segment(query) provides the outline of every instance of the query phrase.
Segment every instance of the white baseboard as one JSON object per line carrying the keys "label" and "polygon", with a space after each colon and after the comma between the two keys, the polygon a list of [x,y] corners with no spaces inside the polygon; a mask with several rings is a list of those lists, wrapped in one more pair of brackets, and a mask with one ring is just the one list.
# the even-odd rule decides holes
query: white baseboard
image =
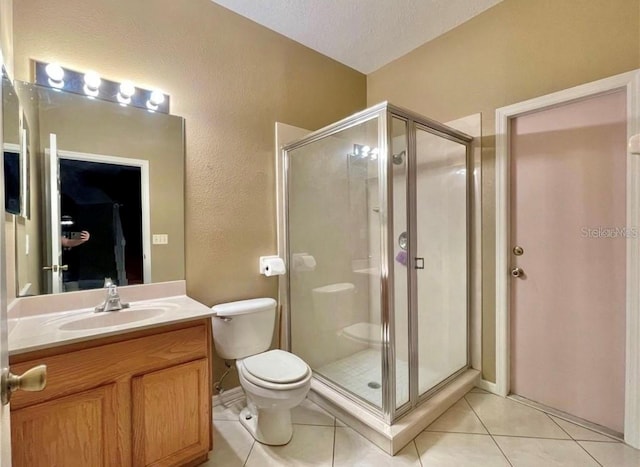
{"label": "white baseboard", "polygon": [[236,387],[226,390],[221,394],[213,395],[213,406],[222,405],[231,404],[240,400],[246,397],[240,385]]}

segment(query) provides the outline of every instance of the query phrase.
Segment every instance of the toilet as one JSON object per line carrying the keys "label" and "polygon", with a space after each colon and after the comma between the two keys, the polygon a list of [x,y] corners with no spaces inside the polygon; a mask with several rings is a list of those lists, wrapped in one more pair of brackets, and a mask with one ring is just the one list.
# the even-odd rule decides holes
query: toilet
{"label": "toilet", "polygon": [[304,400],[310,388],[312,371],[304,360],[288,352],[281,350],[268,350],[271,344],[276,320],[276,301],[270,298],[260,298],[221,304],[211,307],[214,314],[212,323],[215,349],[220,357],[227,360],[235,360],[240,382],[247,399],[247,406],[240,413],[239,420],[256,440],[266,445],[285,445],[291,440],[293,431],[290,411]]}

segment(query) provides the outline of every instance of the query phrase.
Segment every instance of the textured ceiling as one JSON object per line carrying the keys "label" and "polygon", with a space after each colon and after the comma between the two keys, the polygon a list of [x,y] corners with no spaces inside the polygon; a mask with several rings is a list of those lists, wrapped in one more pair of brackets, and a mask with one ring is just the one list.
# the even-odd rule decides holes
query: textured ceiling
{"label": "textured ceiling", "polygon": [[503,0],[213,0],[214,2],[355,69],[367,74],[398,58],[426,42],[457,26]]}

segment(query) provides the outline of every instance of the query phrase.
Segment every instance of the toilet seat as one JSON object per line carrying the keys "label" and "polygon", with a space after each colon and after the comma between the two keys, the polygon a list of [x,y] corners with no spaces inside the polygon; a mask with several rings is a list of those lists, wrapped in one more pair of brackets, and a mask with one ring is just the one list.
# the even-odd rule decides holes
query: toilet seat
{"label": "toilet seat", "polygon": [[311,371],[308,365],[300,358],[288,352],[280,350],[273,350],[258,354],[237,361],[239,370],[246,379],[256,385],[267,389],[284,390],[295,389],[305,385],[311,377]]}

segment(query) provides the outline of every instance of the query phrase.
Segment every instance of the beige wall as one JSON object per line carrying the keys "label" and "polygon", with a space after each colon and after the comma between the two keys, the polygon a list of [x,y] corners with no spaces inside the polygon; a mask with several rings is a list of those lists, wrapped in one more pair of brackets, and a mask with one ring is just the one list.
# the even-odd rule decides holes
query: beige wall
{"label": "beige wall", "polygon": [[[277,280],[258,275],[258,256],[276,252],[275,198],[273,149],[275,120],[311,129],[328,124],[364,107],[366,103],[366,80],[365,76],[206,0],[177,1],[173,0],[66,0],[53,2],[46,0],[21,0],[14,5],[14,47],[16,78],[29,81],[28,59],[56,60],[67,66],[81,70],[93,69],[113,80],[130,79],[141,85],[161,88],[172,96],[172,112],[186,119],[186,276],[189,295],[208,305],[233,300],[263,296],[277,296]],[[216,376],[220,376],[221,364],[218,360],[215,367]]]}
{"label": "beige wall", "polygon": [[424,45],[377,71],[367,76],[367,100],[370,105],[385,99],[441,121],[445,121],[482,111],[483,179],[483,369],[485,378],[495,381],[495,310],[494,147],[495,109],[524,100],[627,71],[640,67],[640,0],[506,0],[446,34]]}
{"label": "beige wall", "polygon": [[14,78],[13,42],[13,0],[0,0],[0,49],[2,53],[3,63],[7,69],[9,77],[12,79]]}

